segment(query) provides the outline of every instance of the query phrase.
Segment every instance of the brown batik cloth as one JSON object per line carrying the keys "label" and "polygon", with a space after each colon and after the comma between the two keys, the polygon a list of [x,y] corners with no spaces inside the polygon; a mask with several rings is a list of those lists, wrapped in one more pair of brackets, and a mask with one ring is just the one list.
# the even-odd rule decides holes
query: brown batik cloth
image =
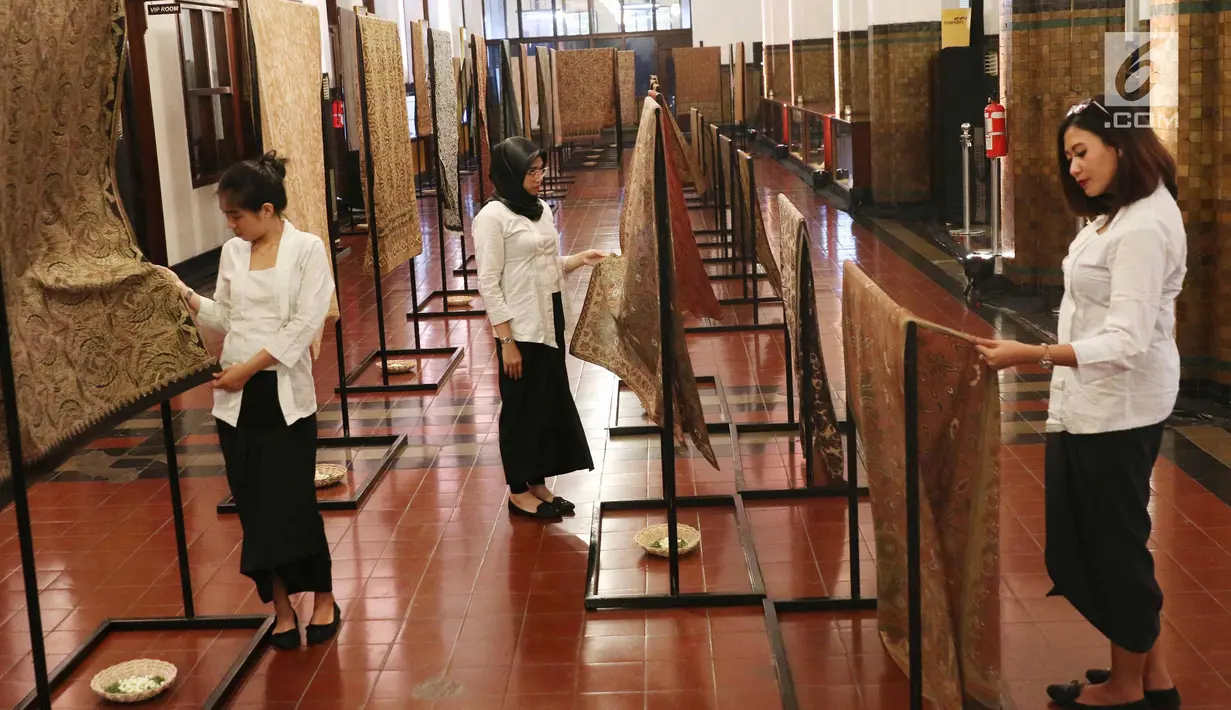
{"label": "brown batik cloth", "polygon": [[494,196],[495,188],[490,176],[491,168],[491,158],[487,106],[487,78],[488,74],[487,47],[485,40],[480,34],[473,35],[471,51],[475,54],[474,68],[478,97],[477,117],[479,122],[475,129],[478,135],[478,142],[481,160],[482,198],[485,200]]}
{"label": "brown batik cloth", "polygon": [[635,125],[639,115],[636,99],[635,82],[635,52],[631,50],[618,50],[618,62],[620,97],[620,105],[622,122],[624,126]]}
{"label": "brown batik cloth", "polygon": [[764,223],[761,205],[757,191],[750,156],[742,151],[737,151],[737,157],[741,191],[747,213],[742,216],[746,223],[750,223],[752,230],[751,236],[754,241],[757,260],[765,270],[767,279],[776,294],[781,296],[782,288],[782,281],[775,258],[773,254]]}
{"label": "brown batik cloth", "polygon": [[551,62],[549,48],[539,46],[536,51],[536,60],[539,84],[540,110],[539,117],[541,129],[544,133],[543,148],[551,147],[554,143],[554,137],[556,132],[554,112],[554,106],[552,100]]}
{"label": "brown batik cloth", "polygon": [[519,44],[519,61],[517,65],[520,69],[520,75],[522,122],[524,130],[524,136],[529,140],[533,140],[533,131],[534,125],[532,120],[533,104],[537,103],[537,92],[532,93],[531,89],[534,85],[535,75],[530,66],[530,55],[525,44]]}
{"label": "brown batik cloth", "polygon": [[337,36],[337,45],[339,50],[337,71],[340,77],[343,89],[347,147],[353,151],[360,151],[362,144],[362,125],[360,116],[358,53],[356,30],[356,14],[351,10],[339,8],[339,18]]}
{"label": "brown batik cloth", "polygon": [[436,156],[443,192],[445,228],[455,231],[462,230],[460,207],[458,163],[459,151],[458,122],[458,102],[457,87],[453,70],[451,39],[449,31],[432,29],[429,38],[432,44],[434,88],[434,126],[436,133]]}
{"label": "brown batik cloth", "polygon": [[692,184],[698,194],[704,194],[708,189],[708,184],[699,159],[701,155],[695,149],[695,145],[690,145],[684,136],[674,116],[669,110],[664,96],[658,92],[650,91],[647,96],[655,99],[665,115],[669,125],[665,130],[669,139],[667,145],[672,154],[674,164],[678,167],[680,179],[686,184]]}
{"label": "brown batik cloth", "polygon": [[737,124],[741,124],[745,122],[746,64],[744,42],[737,42],[734,46],[734,58],[732,64],[734,91],[734,105],[733,109],[734,119]]}
{"label": "brown batik cloth", "polygon": [[[326,196],[323,137],[318,125],[304,119],[321,109],[321,48],[319,14],[315,6],[284,0],[250,0],[248,4],[259,92],[262,143],[266,150],[275,150],[288,161],[285,184],[288,198],[287,218],[298,230],[319,236],[328,254],[330,250]],[[339,315],[336,291],[331,296],[331,303],[324,327],[328,327]],[[319,352],[319,333],[313,348]]]}
{"label": "brown batik cloth", "polygon": [[430,135],[434,132],[433,107],[431,101],[431,79],[429,73],[424,21],[411,21],[410,26],[410,44],[412,71],[415,85],[416,131],[418,137]]}
{"label": "brown batik cloth", "polygon": [[[174,285],[139,252],[114,181],[113,159],[119,122],[126,28],[122,0],[65,3],[60,0],[25,0],[0,7],[0,115],[3,121],[4,160],[0,162],[0,186],[5,214],[0,223],[0,255],[24,461],[52,465],[104,420],[206,379],[213,363]],[[0,457],[0,478],[10,476],[8,456]]]}
{"label": "brown batik cloth", "polygon": [[[800,411],[800,421],[809,421],[811,441],[804,443],[812,453],[816,478],[826,484],[844,483],[844,460],[841,435],[822,353],[813,279],[809,235],[806,221],[786,196],[778,194],[783,311],[791,343],[793,372]],[[809,362],[811,397],[804,400],[803,364]]]}
{"label": "brown batik cloth", "polygon": [[[368,119],[374,177],[376,228],[380,254],[380,271],[383,276],[422,253],[422,238],[414,180],[416,171],[408,126],[402,59],[396,22],[369,16],[357,16],[364,63],[363,80],[367,95],[366,108]],[[365,268],[373,268],[373,258],[370,240],[366,240]]]}
{"label": "brown batik cloth", "polygon": [[561,139],[592,139],[600,137],[604,129],[614,126],[616,97],[614,83],[616,54],[614,49],[589,49],[585,50],[564,50],[555,52],[558,104],[558,126]]}
{"label": "brown batik cloth", "polygon": [[694,106],[707,114],[719,115],[722,109],[721,99],[722,95],[720,71],[721,63],[721,48],[717,46],[710,47],[685,47],[672,49],[676,94],[676,110],[678,114],[687,114]]}
{"label": "brown batik cloth", "polygon": [[919,484],[924,693],[941,710],[1000,706],[999,495],[998,461],[1000,441],[998,378],[980,360],[969,337],[911,317],[852,262],[844,264],[843,317],[846,374],[855,380],[851,405],[862,440],[871,497],[877,554],[878,624],[885,647],[904,673],[909,671],[909,620],[908,616],[904,359],[907,324],[917,324]]}

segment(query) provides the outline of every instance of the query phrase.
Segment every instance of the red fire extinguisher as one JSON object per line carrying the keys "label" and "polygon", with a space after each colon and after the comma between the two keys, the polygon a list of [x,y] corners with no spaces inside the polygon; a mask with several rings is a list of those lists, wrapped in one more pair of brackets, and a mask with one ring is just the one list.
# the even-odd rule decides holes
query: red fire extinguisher
{"label": "red fire extinguisher", "polygon": [[332,103],[332,107],[333,127],[339,129],[344,127],[343,119],[344,113],[342,100],[334,100]]}
{"label": "red fire extinguisher", "polygon": [[989,104],[985,107],[984,116],[985,128],[984,126],[986,154],[987,158],[1002,158],[1007,156],[1007,123],[1005,107],[993,99],[989,99]]}

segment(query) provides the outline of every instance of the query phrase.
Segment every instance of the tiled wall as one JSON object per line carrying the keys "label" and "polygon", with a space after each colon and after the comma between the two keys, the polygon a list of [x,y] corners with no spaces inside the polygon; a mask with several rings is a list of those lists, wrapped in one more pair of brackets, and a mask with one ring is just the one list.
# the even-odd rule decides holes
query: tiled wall
{"label": "tiled wall", "polygon": [[795,59],[797,92],[802,96],[804,103],[810,106],[822,106],[826,112],[833,112],[835,79],[834,68],[834,47],[832,39],[812,39],[795,42]]}
{"label": "tiled wall", "polygon": [[766,46],[763,51],[763,60],[765,71],[765,78],[768,89],[772,92],[771,97],[781,102],[788,102],[792,100],[790,46],[785,44]]}
{"label": "tiled wall", "polygon": [[901,204],[925,202],[931,198],[931,97],[932,73],[940,46],[941,22],[919,22],[887,25],[873,25],[869,32],[870,55],[869,98],[871,125],[872,199],[879,204]]}
{"label": "tiled wall", "polygon": [[843,112],[848,105],[854,117],[866,116],[869,109],[869,66],[868,31],[837,32],[838,49],[837,58],[839,67],[838,106]]}

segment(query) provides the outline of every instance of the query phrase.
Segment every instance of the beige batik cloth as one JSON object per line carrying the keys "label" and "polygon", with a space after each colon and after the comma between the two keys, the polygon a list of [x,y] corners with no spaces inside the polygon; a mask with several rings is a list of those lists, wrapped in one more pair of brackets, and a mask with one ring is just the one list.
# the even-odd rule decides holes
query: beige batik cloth
{"label": "beige batik cloth", "polygon": [[752,228],[751,237],[754,241],[757,260],[765,270],[767,279],[776,294],[781,297],[782,289],[782,279],[768,237],[764,223],[761,205],[756,187],[750,155],[742,151],[737,151],[738,171],[741,184],[740,188],[746,211],[744,219]]}
{"label": "beige batik cloth", "polygon": [[737,42],[734,46],[734,57],[732,65],[734,92],[734,105],[733,109],[734,119],[737,124],[743,124],[745,120],[745,101],[747,76],[746,69],[745,46],[743,42]]}
{"label": "beige batik cloth", "polygon": [[[360,43],[364,64],[362,80],[366,89],[366,109],[371,140],[370,150],[374,176],[376,231],[380,254],[380,273],[386,275],[422,252],[422,236],[414,180],[416,171],[409,130],[400,42],[396,23],[371,16],[359,16]],[[370,240],[366,239],[365,269],[374,267]]]}
{"label": "beige batik cloth", "polygon": [[458,171],[459,143],[457,115],[458,105],[457,87],[452,70],[451,34],[445,30],[429,30],[429,40],[432,44],[431,56],[433,61],[434,93],[434,125],[436,132],[436,156],[441,182],[437,189],[443,189],[444,223],[447,229],[457,231],[462,229]]}
{"label": "beige batik cloth", "polygon": [[588,49],[584,50],[563,50],[555,53],[558,101],[558,126],[561,140],[599,138],[606,128],[614,126],[616,94],[614,85],[616,53],[615,49]]}
{"label": "beige batik cloth", "polygon": [[[273,150],[288,160],[285,184],[288,198],[287,219],[301,231],[318,236],[329,254],[331,250],[326,194],[323,138],[320,127],[306,118],[319,113],[321,104],[321,59],[320,18],[316,6],[285,0],[249,0],[248,6],[259,92],[259,112],[264,150]],[[323,333],[340,315],[335,288],[322,330],[316,334],[312,348],[313,355],[318,356]]]}
{"label": "beige batik cloth", "polygon": [[420,138],[434,133],[433,107],[431,100],[431,82],[428,65],[428,58],[425,34],[425,22],[413,20],[410,24],[410,44],[412,71],[415,85],[416,133]]}
{"label": "beige batik cloth", "polygon": [[618,50],[618,62],[620,97],[620,104],[622,123],[626,126],[633,125],[637,122],[639,115],[636,99],[635,82],[635,50]]}
{"label": "beige batik cloth", "polygon": [[[790,337],[792,363],[801,422],[809,421],[811,441],[803,443],[811,452],[816,479],[826,486],[844,482],[844,461],[842,440],[821,347],[813,278],[809,235],[806,221],[786,196],[778,194],[783,312]],[[804,363],[809,363],[811,397],[804,399]]]}
{"label": "beige batik cloth", "polygon": [[[708,190],[708,183],[700,161],[701,154],[695,148],[696,141],[691,145],[687,141],[674,116],[670,111],[665,98],[661,93],[652,91],[647,95],[656,100],[667,120],[670,132],[668,146],[672,153],[673,160],[679,171],[679,176],[684,184],[692,184],[698,194],[705,194]],[[681,190],[680,194],[681,200],[683,194]]]}
{"label": "beige batik cloth", "polygon": [[1000,409],[997,376],[981,361],[969,337],[910,316],[853,263],[845,262],[842,295],[846,377],[854,379],[851,406],[863,445],[873,516],[877,551],[878,625],[885,647],[904,673],[909,671],[909,638],[907,546],[904,358],[908,323],[917,326],[918,402],[918,438],[923,679],[925,696],[940,710],[1000,707],[999,488]]}
{"label": "beige batik cloth", "polygon": [[551,79],[551,95],[554,135],[554,145],[558,148],[562,146],[564,141],[561,125],[561,118],[562,114],[560,106],[558,51],[550,48],[549,53],[551,65],[550,71]]}
{"label": "beige batik cloth", "polygon": [[[126,29],[122,0],[67,2],[60,0],[24,0],[0,3],[0,126],[4,149],[0,180],[4,218],[0,220],[0,256],[24,460],[29,464],[54,465],[99,424],[209,379],[208,371],[214,363],[175,288],[138,250],[115,184],[113,159],[118,128]],[[8,456],[0,456],[0,477],[10,476]]]}
{"label": "beige batik cloth", "polygon": [[710,47],[685,47],[672,49],[676,94],[676,111],[680,114],[687,114],[693,106],[707,114],[718,115],[722,112],[721,67],[721,48],[717,46]]}
{"label": "beige batik cloth", "polygon": [[341,80],[343,90],[347,146],[349,150],[360,151],[362,144],[362,129],[360,104],[357,34],[355,13],[351,10],[339,8],[339,19],[337,36],[339,53],[337,71]]}

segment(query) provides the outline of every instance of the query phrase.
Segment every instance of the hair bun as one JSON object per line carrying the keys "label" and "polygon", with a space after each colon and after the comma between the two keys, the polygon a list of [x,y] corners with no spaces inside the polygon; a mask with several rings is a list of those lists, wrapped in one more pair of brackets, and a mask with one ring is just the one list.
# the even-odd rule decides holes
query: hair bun
{"label": "hair bun", "polygon": [[286,165],[287,159],[279,157],[275,151],[271,150],[260,157],[257,162],[259,166],[270,171],[281,180],[285,178],[287,174]]}

